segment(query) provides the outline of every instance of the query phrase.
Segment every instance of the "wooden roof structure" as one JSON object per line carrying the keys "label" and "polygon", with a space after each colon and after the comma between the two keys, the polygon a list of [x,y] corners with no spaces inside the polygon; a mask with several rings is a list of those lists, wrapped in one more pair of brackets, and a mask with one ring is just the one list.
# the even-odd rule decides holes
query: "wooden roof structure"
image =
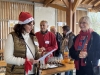
{"label": "wooden roof structure", "polygon": [[76,23],[76,9],[79,8],[84,8],[89,11],[94,12],[99,12],[100,10],[100,0],[27,0],[25,1],[29,1],[41,3],[46,7],[51,7],[61,10],[66,11],[66,23],[70,26],[71,30],[75,32],[76,30],[75,31],[76,27],[75,29]]}
{"label": "wooden roof structure", "polygon": [[38,2],[44,4],[44,6],[48,6],[62,10],[66,11],[66,8],[69,8],[70,1],[72,4],[73,10],[74,12],[77,7],[84,8],[88,9],[87,10],[95,12],[99,12],[100,10],[100,0],[25,0],[27,1]]}
{"label": "wooden roof structure", "polygon": [[85,9],[90,11],[93,12],[91,11],[95,12],[99,12],[100,10],[100,0],[8,0],[11,1],[22,1],[39,3],[43,4],[44,7],[53,7],[53,8],[61,10],[66,12],[66,24],[70,26],[70,29],[74,32],[76,32],[76,27],[75,29],[76,25],[76,12],[77,8],[85,8]]}

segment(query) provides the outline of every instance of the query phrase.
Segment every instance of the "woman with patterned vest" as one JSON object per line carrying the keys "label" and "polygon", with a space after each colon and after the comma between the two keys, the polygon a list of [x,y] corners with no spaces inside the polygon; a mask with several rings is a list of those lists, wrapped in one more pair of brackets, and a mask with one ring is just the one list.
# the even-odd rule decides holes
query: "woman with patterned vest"
{"label": "woman with patterned vest", "polygon": [[4,53],[4,58],[7,64],[6,73],[6,75],[35,75],[36,73],[36,63],[38,63],[38,59],[37,61],[39,55],[37,49],[37,48],[34,42],[34,38],[35,38],[33,33],[32,32],[34,25],[34,20],[30,13],[26,12],[21,12],[19,16],[19,23],[14,26],[14,32],[11,32],[8,36],[7,40],[6,41]]}

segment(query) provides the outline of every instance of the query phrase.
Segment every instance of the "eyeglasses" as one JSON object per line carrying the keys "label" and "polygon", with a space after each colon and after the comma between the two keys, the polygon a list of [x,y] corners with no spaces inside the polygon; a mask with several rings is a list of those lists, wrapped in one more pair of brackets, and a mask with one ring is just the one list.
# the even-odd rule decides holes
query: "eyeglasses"
{"label": "eyeglasses", "polygon": [[85,22],[81,22],[78,24],[88,24]]}

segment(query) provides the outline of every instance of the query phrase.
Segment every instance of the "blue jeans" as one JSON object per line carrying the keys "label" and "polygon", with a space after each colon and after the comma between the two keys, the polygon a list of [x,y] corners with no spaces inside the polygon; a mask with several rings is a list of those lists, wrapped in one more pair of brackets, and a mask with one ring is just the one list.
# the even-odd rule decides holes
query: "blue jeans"
{"label": "blue jeans", "polygon": [[73,75],[73,70],[65,72],[65,75]]}
{"label": "blue jeans", "polygon": [[68,72],[65,72],[65,75],[70,75],[70,71],[66,71]]}

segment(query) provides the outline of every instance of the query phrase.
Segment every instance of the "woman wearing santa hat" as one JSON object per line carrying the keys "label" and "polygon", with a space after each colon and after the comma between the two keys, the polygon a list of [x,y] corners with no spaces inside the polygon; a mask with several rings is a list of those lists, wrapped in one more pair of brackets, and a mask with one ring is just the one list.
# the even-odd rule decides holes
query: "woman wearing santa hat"
{"label": "woman wearing santa hat", "polygon": [[36,45],[34,43],[34,33],[33,35],[32,30],[34,26],[34,20],[30,13],[26,12],[21,12],[19,16],[19,23],[14,26],[14,32],[11,32],[8,36],[5,44],[4,57],[5,61],[7,62],[6,75],[34,75],[36,74],[35,69],[36,71],[36,67],[35,64],[38,63],[38,60],[36,60],[38,57],[39,56]]}

